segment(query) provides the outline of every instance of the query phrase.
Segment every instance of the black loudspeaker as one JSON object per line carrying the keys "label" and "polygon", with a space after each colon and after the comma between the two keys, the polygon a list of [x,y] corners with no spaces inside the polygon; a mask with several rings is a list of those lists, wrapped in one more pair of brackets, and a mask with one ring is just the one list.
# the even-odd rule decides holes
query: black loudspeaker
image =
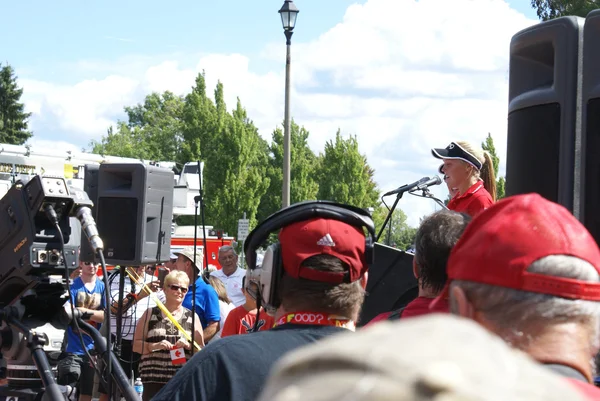
{"label": "black loudspeaker", "polygon": [[535,25],[520,32],[513,36],[510,47],[509,98],[507,147],[506,196],[535,192],[552,201],[559,203],[572,211],[574,204],[574,175],[576,140],[578,121],[577,115],[580,47],[583,33],[581,17],[563,17]]}
{"label": "black loudspeaker", "polygon": [[104,254],[107,262],[116,265],[138,265],[155,263],[169,260],[170,254],[171,229],[173,210],[174,173],[169,169],[135,163],[111,164],[105,163],[100,165],[98,179],[97,225],[99,233],[105,244]]}
{"label": "black loudspeaker", "polygon": [[590,13],[586,19],[584,31],[582,102],[582,115],[581,148],[582,161],[580,195],[580,219],[600,245],[600,103],[600,9]]}
{"label": "black loudspeaker", "polygon": [[366,290],[366,294],[359,320],[359,326],[363,326],[379,314],[397,309],[405,306],[418,296],[418,282],[413,273],[413,255],[388,246],[376,243],[374,250],[374,264],[370,267]]}
{"label": "black loudspeaker", "polygon": [[[93,218],[97,221],[98,185],[98,181],[99,165],[85,165],[84,170],[84,182],[83,189],[87,194],[94,206],[91,209]],[[96,261],[93,249],[91,247],[88,239],[83,232],[81,232],[80,253],[79,260],[85,262],[92,262]]]}

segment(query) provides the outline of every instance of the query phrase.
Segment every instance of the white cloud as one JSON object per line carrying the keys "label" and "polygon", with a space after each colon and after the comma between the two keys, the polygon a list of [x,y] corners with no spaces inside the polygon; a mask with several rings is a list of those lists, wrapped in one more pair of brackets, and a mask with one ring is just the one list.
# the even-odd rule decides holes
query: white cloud
{"label": "white cloud", "polygon": [[[509,41],[512,35],[535,22],[512,9],[503,0],[369,0],[364,4],[350,6],[340,22],[311,42],[292,44],[292,116],[311,132],[310,144],[318,153],[339,127],[345,135],[357,135],[361,148],[376,171],[376,178],[382,190],[387,190],[437,172],[438,161],[430,156],[430,147],[444,147],[451,140],[483,141],[488,132],[492,133],[504,167],[506,148],[507,73]],[[265,138],[270,138],[271,132],[283,120],[285,46],[278,41],[265,46],[259,60],[240,54],[212,54],[199,56],[197,62],[189,63],[189,56],[175,55],[156,61],[155,57],[132,59],[118,64],[102,61],[102,69],[82,60],[80,67],[97,78],[65,85],[30,80],[22,82],[28,109],[35,113],[32,124],[37,133],[62,131],[62,140],[75,141],[78,146],[87,145],[90,139],[100,139],[108,125],[123,117],[122,107],[140,102],[151,91],[169,90],[183,95],[190,90],[199,71],[205,70],[210,96],[218,79],[223,83],[228,108],[232,109],[238,96]],[[436,209],[433,202],[409,197],[398,205],[408,213],[410,224],[417,225],[420,216]],[[442,199],[446,197],[445,188],[439,187],[434,192]],[[255,62],[261,62],[261,73],[256,72]]]}

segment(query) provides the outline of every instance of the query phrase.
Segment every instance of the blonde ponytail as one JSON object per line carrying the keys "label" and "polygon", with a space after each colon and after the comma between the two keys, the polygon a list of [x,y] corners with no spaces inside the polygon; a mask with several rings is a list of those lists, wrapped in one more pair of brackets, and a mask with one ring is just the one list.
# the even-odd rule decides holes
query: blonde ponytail
{"label": "blonde ponytail", "polygon": [[493,161],[491,156],[488,151],[484,151],[484,162],[482,168],[480,172],[480,177],[484,184],[484,188],[488,191],[491,196],[493,201],[496,202],[496,181],[495,177]]}
{"label": "blonde ponytail", "polygon": [[493,160],[490,154],[482,149],[474,146],[468,142],[464,141],[455,142],[466,151],[479,160],[482,164],[482,168],[478,171],[476,167],[473,168],[473,173],[477,179],[481,179],[484,183],[484,187],[490,194],[494,203],[496,200],[496,183]]}

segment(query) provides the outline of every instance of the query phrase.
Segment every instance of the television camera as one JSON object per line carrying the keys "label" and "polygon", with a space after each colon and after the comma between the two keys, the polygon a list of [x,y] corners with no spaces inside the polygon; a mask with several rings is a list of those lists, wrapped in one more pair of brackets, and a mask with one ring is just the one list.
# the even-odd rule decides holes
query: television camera
{"label": "television camera", "polygon": [[103,360],[106,367],[103,379],[110,383],[113,379],[126,399],[132,401],[137,397],[105,339],[91,326],[84,321],[76,309],[72,309],[73,313],[66,312],[64,305],[69,299],[69,270],[77,267],[81,230],[85,232],[86,236],[104,264],[103,247],[90,211],[92,203],[85,192],[68,187],[64,178],[34,176],[29,182],[16,182],[0,201],[0,340],[0,349],[7,362],[7,385],[0,387],[0,399],[39,400],[64,400],[69,389],[57,385],[55,380],[56,358],[60,353],[66,327],[69,323],[92,337],[96,350]]}

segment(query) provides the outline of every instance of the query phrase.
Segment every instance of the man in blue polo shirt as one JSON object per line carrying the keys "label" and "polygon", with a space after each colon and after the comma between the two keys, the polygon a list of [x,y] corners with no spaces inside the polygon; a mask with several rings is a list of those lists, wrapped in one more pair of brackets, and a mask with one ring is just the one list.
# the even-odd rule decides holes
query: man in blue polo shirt
{"label": "man in blue polo shirt", "polygon": [[[178,257],[175,263],[175,269],[186,273],[189,278],[191,284],[195,279],[196,285],[195,311],[199,318],[203,327],[204,341],[207,342],[218,332],[220,321],[220,310],[218,296],[215,290],[209,285],[205,283],[203,277],[198,275],[202,269],[203,254],[199,249],[196,253],[196,265],[194,265],[194,247],[186,247],[182,251],[173,253]],[[192,311],[192,299],[193,295],[192,284],[189,288],[182,305]]]}

